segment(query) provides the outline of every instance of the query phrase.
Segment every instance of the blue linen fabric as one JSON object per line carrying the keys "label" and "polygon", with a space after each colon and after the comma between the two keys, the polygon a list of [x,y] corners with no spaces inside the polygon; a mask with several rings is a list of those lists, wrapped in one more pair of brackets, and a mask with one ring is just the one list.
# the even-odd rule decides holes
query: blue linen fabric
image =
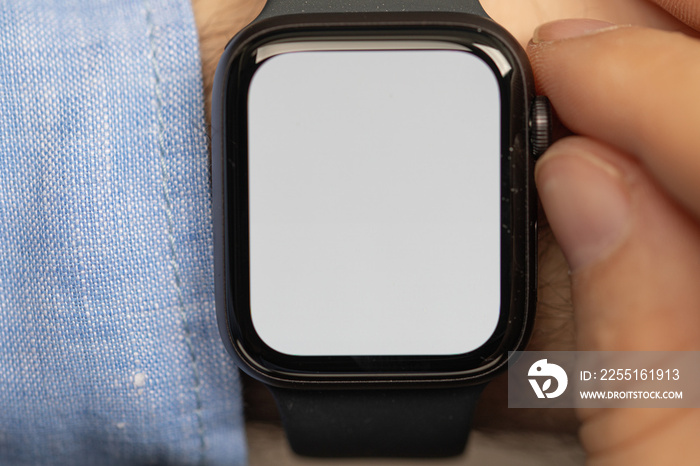
{"label": "blue linen fabric", "polygon": [[188,0],[0,0],[0,465],[243,464],[246,459],[240,392],[236,372],[219,339],[214,312],[213,261],[207,145],[197,35]]}

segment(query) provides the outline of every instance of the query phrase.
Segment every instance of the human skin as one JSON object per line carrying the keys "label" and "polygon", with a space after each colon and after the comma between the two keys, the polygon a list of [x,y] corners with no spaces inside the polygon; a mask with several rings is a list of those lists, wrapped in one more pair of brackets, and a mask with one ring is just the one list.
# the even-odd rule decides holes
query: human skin
{"label": "human skin", "polygon": [[[540,93],[549,96],[564,126],[577,136],[564,138],[554,145],[537,164],[536,181],[546,216],[541,218],[538,315],[529,350],[698,350],[700,339],[700,296],[695,277],[700,276],[700,158],[696,155],[700,146],[700,111],[695,108],[700,70],[700,43],[691,37],[700,23],[700,5],[691,0],[482,0],[486,11],[526,47],[538,25],[562,18],[592,18],[612,23],[582,22],[555,23],[540,28],[528,48]],[[580,436],[591,464],[685,464],[697,455],[687,454],[700,425],[700,416],[696,410],[619,410],[579,411]],[[256,16],[265,2],[254,0],[193,0],[200,35],[206,96],[210,93],[216,62],[230,36]],[[572,412],[552,410],[544,415],[526,410],[507,410],[503,378],[488,386],[475,421],[479,426],[573,431],[578,427]],[[640,26],[610,29],[611,24]]]}
{"label": "human skin", "polygon": [[[572,295],[576,321],[577,348],[583,350],[644,351],[698,351],[700,344],[700,293],[696,282],[700,272],[700,167],[698,126],[700,121],[698,81],[700,74],[700,40],[689,35],[638,27],[612,27],[608,24],[581,21],[546,25],[537,31],[528,49],[541,92],[549,96],[563,123],[578,135],[558,141],[537,164],[536,177],[539,194],[553,230],[571,268]],[[699,448],[694,439],[700,427],[700,411],[693,409],[601,409],[578,412],[582,425],[579,435],[591,465],[652,464],[696,464]],[[663,1],[665,7],[677,12],[691,27],[700,25],[700,4],[688,1]]]}

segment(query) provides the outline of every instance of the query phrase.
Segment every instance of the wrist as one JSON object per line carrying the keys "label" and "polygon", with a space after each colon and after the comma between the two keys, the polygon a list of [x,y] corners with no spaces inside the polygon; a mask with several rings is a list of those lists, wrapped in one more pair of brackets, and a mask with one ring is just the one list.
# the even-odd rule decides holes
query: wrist
{"label": "wrist", "polygon": [[196,26],[198,31],[201,57],[205,105],[205,114],[208,124],[210,119],[211,101],[211,94],[216,66],[225,46],[231,38],[235,34],[246,25],[250,23],[260,12],[265,4],[265,0],[192,0],[192,5]]}

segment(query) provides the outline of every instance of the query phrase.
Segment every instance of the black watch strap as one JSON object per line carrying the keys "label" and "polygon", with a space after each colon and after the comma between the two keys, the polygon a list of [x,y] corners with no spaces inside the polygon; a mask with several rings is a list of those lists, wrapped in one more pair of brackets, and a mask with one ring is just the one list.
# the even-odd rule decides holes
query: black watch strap
{"label": "black watch strap", "polygon": [[380,1],[374,0],[268,0],[262,12],[258,18],[262,18],[288,14],[307,13],[332,13],[355,12],[387,12],[410,11],[416,12],[437,11],[467,13],[484,17],[489,17],[478,0],[384,0]]}
{"label": "black watch strap", "polygon": [[278,405],[291,447],[297,454],[321,457],[443,457],[461,454],[466,444],[476,403],[484,385],[466,387],[431,389],[339,390],[304,390],[270,387]]}

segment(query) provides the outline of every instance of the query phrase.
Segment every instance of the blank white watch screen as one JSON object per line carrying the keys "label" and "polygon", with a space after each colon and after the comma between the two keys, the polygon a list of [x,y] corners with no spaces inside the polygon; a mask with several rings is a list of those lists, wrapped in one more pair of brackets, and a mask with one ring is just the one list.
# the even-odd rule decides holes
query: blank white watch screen
{"label": "blank white watch screen", "polygon": [[328,356],[458,355],[477,349],[493,335],[500,316],[501,296],[501,165],[501,125],[499,85],[493,70],[479,57],[464,50],[330,50],[282,53],[263,61],[253,76],[249,91],[248,152],[251,319],[260,339],[277,352],[300,356]]}

